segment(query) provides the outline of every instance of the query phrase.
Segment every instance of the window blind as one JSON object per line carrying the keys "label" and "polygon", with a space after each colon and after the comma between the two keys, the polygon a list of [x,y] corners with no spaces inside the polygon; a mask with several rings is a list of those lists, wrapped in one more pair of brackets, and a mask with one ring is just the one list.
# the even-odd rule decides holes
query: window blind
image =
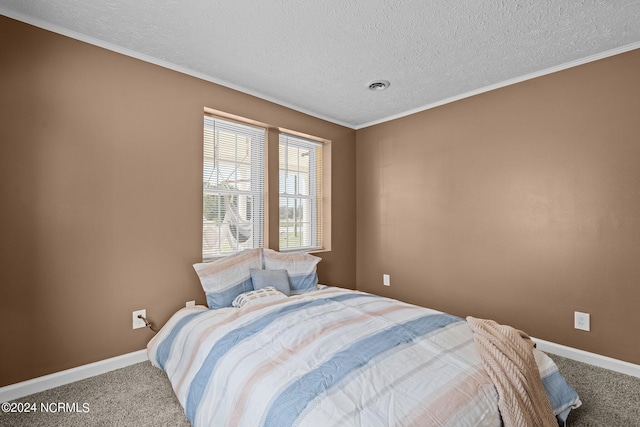
{"label": "window blind", "polygon": [[322,217],[322,143],[281,132],[279,140],[279,244],[280,250],[310,250],[322,248]]}
{"label": "window blind", "polygon": [[204,259],[228,255],[245,249],[262,247],[264,240],[264,165],[265,129],[205,115],[204,119],[203,170],[203,237],[202,250]]}

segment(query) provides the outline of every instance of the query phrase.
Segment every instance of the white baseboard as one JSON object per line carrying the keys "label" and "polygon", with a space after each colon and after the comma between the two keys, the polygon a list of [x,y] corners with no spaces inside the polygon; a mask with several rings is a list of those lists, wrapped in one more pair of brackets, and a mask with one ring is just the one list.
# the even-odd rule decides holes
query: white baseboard
{"label": "white baseboard", "polygon": [[147,352],[145,349],[122,355],[96,362],[70,369],[58,372],[0,388],[0,402],[6,402],[77,381],[88,378],[148,360]]}
{"label": "white baseboard", "polygon": [[533,341],[537,344],[537,348],[544,352],[553,354],[570,359],[610,370],[632,376],[640,378],[640,365],[631,363],[570,347],[546,341],[532,337]]}

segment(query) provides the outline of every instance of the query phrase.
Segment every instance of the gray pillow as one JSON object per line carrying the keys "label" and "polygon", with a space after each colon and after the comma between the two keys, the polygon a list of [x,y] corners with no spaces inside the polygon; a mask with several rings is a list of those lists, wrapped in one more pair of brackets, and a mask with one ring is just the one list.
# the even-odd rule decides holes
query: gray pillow
{"label": "gray pillow", "polygon": [[251,268],[250,270],[251,278],[254,290],[262,289],[268,286],[272,286],[284,294],[288,296],[290,295],[290,289],[289,278],[287,270],[266,270]]}

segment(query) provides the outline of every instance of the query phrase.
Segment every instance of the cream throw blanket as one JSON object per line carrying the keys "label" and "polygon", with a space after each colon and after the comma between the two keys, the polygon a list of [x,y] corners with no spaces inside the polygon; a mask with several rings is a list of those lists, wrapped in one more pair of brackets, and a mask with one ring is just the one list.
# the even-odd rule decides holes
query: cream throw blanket
{"label": "cream throw blanket", "polygon": [[498,392],[498,405],[505,427],[557,427],[558,423],[542,384],[540,374],[533,353],[535,345],[527,334],[508,326],[499,324],[491,320],[478,319],[468,316],[466,320],[474,333],[474,342],[485,369],[495,385]]}

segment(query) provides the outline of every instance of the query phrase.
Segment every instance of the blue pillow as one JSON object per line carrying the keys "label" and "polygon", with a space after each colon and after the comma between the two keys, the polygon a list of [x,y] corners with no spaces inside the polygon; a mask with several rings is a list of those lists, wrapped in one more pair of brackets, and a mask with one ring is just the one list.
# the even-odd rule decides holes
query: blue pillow
{"label": "blue pillow", "polygon": [[271,286],[277,290],[288,296],[290,295],[290,285],[287,270],[265,270],[252,268],[250,272],[254,290],[256,290]]}

